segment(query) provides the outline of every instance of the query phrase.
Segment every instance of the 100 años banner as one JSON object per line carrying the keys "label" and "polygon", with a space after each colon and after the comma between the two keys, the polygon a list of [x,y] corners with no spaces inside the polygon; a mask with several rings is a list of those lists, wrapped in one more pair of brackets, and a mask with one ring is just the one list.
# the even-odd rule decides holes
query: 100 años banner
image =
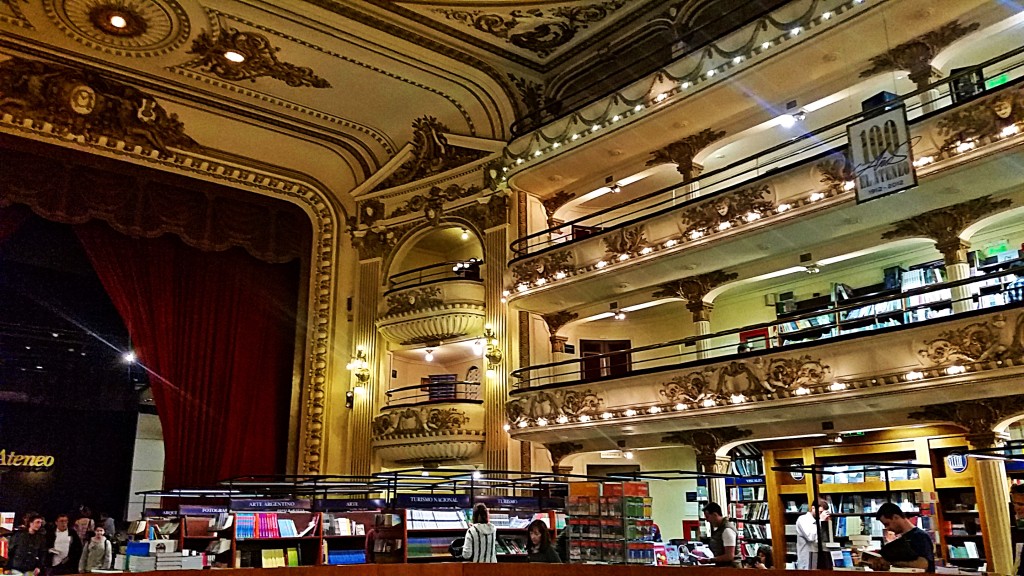
{"label": "100 a\u00f1os banner", "polygon": [[905,107],[900,106],[848,126],[847,130],[850,144],[850,155],[855,175],[857,202],[864,202],[911,188],[918,184],[913,164],[912,145],[907,124]]}

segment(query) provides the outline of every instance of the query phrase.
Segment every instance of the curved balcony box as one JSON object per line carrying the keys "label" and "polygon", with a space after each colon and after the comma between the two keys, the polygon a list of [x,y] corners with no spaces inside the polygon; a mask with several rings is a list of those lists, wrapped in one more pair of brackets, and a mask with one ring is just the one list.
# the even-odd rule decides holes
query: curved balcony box
{"label": "curved balcony box", "polygon": [[451,279],[399,290],[386,295],[380,306],[377,327],[389,342],[399,345],[413,345],[454,339],[462,336],[482,334],[484,325],[484,288],[481,282],[461,279]]}
{"label": "curved balcony box", "polygon": [[692,427],[729,426],[770,427],[781,421],[804,420],[817,425],[838,415],[855,419],[859,428],[890,425],[895,414],[904,422],[908,413],[930,405],[954,403],[965,400],[1008,396],[1024,405],[1024,311],[1019,307],[978,311],[949,319],[939,318],[908,327],[898,326],[804,343],[771,354],[733,356],[723,361],[673,364],[666,358],[661,365],[650,365],[641,373],[574,384],[575,372],[550,376],[547,385],[516,390],[505,408],[513,436],[521,440],[538,440],[555,434],[568,438],[596,427],[629,425],[638,433],[660,433]]}
{"label": "curved balcony box", "polygon": [[484,441],[484,408],[480,402],[453,402],[424,405],[409,405],[383,409],[381,413],[373,422],[372,446],[383,461],[398,463],[425,462],[448,462],[463,461],[475,458],[482,452]]}

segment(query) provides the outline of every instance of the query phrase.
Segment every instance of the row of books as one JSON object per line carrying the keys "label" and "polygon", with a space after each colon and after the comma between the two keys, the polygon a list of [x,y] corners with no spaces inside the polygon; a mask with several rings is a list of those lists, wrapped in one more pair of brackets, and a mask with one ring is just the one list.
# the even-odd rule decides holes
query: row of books
{"label": "row of books", "polygon": [[419,510],[411,509],[407,511],[407,515],[410,530],[418,530],[459,529],[463,530],[468,529],[469,524],[462,512],[454,510],[437,510],[433,511],[429,510]]}
{"label": "row of books", "polygon": [[728,513],[730,517],[736,520],[769,520],[769,507],[767,502],[733,502],[728,505],[729,509]]}
{"label": "row of books", "polygon": [[966,558],[977,559],[981,559],[977,543],[970,541],[966,541],[961,545],[947,545],[947,549],[949,554],[949,558],[961,559]]}
{"label": "row of books", "polygon": [[307,536],[315,526],[316,522],[311,521],[299,531],[293,518],[281,517],[276,513],[238,513],[237,518],[236,538],[240,539],[257,538],[287,538]]}
{"label": "row of books", "polygon": [[[533,517],[526,518],[520,517],[506,513],[499,513],[491,512],[489,518],[491,523],[498,528],[521,529],[527,528],[532,521]],[[547,516],[544,514],[539,514],[535,516]]]}
{"label": "row of books", "polygon": [[366,555],[364,550],[328,550],[326,556],[326,564],[333,565],[341,565],[366,564]]}
{"label": "row of books", "polygon": [[[881,505],[889,501],[883,497],[867,497],[857,494],[852,495],[828,496],[832,513],[855,514],[862,513],[868,515],[875,513]],[[898,491],[892,493],[892,501],[898,504],[901,510],[905,512],[918,512],[919,508],[915,502],[915,493],[908,491]]]}
{"label": "row of books", "polygon": [[117,554],[114,559],[114,569],[130,572],[147,572],[157,570],[200,570],[210,565],[210,558],[204,553],[194,553],[187,551],[180,552],[164,552],[142,556],[125,554]]}
{"label": "row of books", "polygon": [[525,538],[512,536],[501,536],[497,538],[498,548],[497,552],[501,554],[518,555],[527,554],[527,544]]}
{"label": "row of books", "polygon": [[409,557],[449,556],[449,547],[452,541],[451,537],[417,537],[409,536],[407,543],[407,552]]}
{"label": "row of books", "polygon": [[365,525],[345,517],[337,516],[330,514],[324,514],[324,532],[325,536],[342,536],[365,535]]}
{"label": "row of books", "polygon": [[745,458],[741,458],[732,461],[730,464],[730,473],[745,476],[760,476],[764,474],[763,463],[760,459]]}
{"label": "row of books", "polygon": [[741,523],[736,527],[741,530],[744,539],[771,539],[771,525],[761,524]]}
{"label": "row of books", "polygon": [[[850,484],[879,481],[884,481],[886,472],[876,469],[859,465],[851,465],[849,466],[831,466],[827,468],[823,478],[823,484]],[[890,481],[918,480],[919,476],[918,470],[914,468],[887,470],[888,477]]]}

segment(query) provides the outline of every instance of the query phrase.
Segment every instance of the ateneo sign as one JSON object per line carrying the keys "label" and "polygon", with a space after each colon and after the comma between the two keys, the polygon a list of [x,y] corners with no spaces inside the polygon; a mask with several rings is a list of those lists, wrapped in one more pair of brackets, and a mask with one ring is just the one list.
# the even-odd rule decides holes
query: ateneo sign
{"label": "ateneo sign", "polygon": [[858,203],[864,202],[911,188],[918,184],[913,164],[912,147],[907,123],[905,107],[900,106],[848,126],[849,147]]}
{"label": "ateneo sign", "polygon": [[49,455],[25,455],[4,449],[0,449],[0,467],[6,467],[13,468],[17,467],[28,468],[49,468],[53,466],[55,460],[53,456]]}

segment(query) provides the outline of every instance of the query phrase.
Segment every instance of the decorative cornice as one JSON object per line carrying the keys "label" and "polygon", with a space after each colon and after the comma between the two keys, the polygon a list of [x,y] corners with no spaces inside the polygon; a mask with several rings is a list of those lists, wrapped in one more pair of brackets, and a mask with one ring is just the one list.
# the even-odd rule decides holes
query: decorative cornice
{"label": "decorative cornice", "polygon": [[507,76],[517,91],[519,96],[518,100],[522,108],[522,116],[527,117],[533,115],[549,106],[557,106],[556,101],[548,101],[544,94],[544,85],[517,76],[509,72]]}
{"label": "decorative cornice", "polygon": [[[218,29],[216,37],[205,31],[201,32],[193,41],[188,53],[198,55],[198,58],[183,65],[213,74],[225,80],[232,81],[248,80],[254,83],[257,78],[267,77],[282,81],[293,87],[331,88],[331,84],[326,80],[316,75],[311,68],[280,61],[276,54],[280,49],[272,45],[268,37],[258,32],[242,31],[232,28]],[[234,52],[244,57],[244,61],[238,62],[230,60],[226,57],[226,52]]]}
{"label": "decorative cornice", "polygon": [[164,157],[172,156],[171,148],[196,151],[202,148],[184,132],[184,127],[175,114],[169,114],[152,96],[126,84],[107,79],[92,71],[61,66],[44,62],[13,57],[0,64],[0,86],[4,87],[3,98],[0,102],[0,112],[9,114],[18,119],[52,123],[54,133],[68,137],[82,137],[93,143],[103,140],[121,140],[130,145],[158,151]]}
{"label": "decorative cornice", "polygon": [[652,297],[663,298],[680,298],[686,301],[687,309],[696,314],[705,309],[704,298],[714,289],[726,283],[733,281],[738,278],[738,273],[725,272],[722,269],[677,280],[667,283],[661,284],[658,290],[652,293]]}
{"label": "decorative cornice", "polygon": [[459,432],[470,421],[465,412],[455,408],[411,408],[389,411],[374,418],[371,424],[374,440],[408,437],[427,434],[439,434]]}
{"label": "decorative cornice", "polygon": [[414,196],[408,200],[402,205],[394,209],[386,218],[391,219],[421,211],[425,219],[432,225],[436,225],[444,213],[444,203],[450,202],[479,194],[482,190],[476,186],[465,188],[455,183],[444,188],[436,186],[430,188],[426,194]]}
{"label": "decorative cornice", "polygon": [[671,433],[662,437],[662,443],[669,444],[683,444],[693,447],[699,461],[705,461],[717,458],[717,452],[725,445],[731,442],[751,436],[752,431],[740,429],[734,426],[726,427],[680,431]]}
{"label": "decorative cornice", "polygon": [[576,197],[576,193],[570,193],[563,190],[541,201],[546,213],[548,226],[550,228],[555,226],[554,217],[554,213],[560,208]]}
{"label": "decorative cornice", "polygon": [[498,193],[485,198],[480,198],[477,202],[466,205],[451,211],[452,215],[474,223],[478,226],[482,224],[482,229],[485,230],[508,223],[509,212],[508,205],[508,196]]}
{"label": "decorative cornice", "polygon": [[679,214],[684,231],[684,236],[696,239],[709,233],[728,229],[772,214],[775,207],[773,199],[764,199],[766,195],[770,198],[774,196],[772,186],[767,181],[725,194],[721,194],[684,210]]}
{"label": "decorative cornice", "polygon": [[969,201],[933,210],[895,223],[893,229],[882,234],[882,239],[888,240],[904,238],[930,238],[935,242],[938,249],[946,256],[947,265],[967,260],[959,256],[963,251],[964,243],[959,236],[968,226],[986,216],[1006,209],[1013,203],[1009,198],[992,201],[991,196],[987,195]]}
{"label": "decorative cornice", "polygon": [[452,132],[449,128],[432,116],[424,116],[413,121],[413,155],[387,178],[378,185],[374,190],[382,190],[395,187],[428,177],[479,160],[491,153],[485,151],[472,150],[448,144],[445,134]]}
{"label": "decorative cornice", "polygon": [[[168,55],[177,50],[189,38],[191,26],[187,13],[176,0],[43,0],[43,9],[59,30],[76,42],[107,54],[125,57],[151,57]],[[120,15],[126,20],[126,26],[120,29],[109,26],[109,17],[115,14]]]}
{"label": "decorative cornice", "polygon": [[527,419],[546,419],[552,423],[556,423],[558,417],[577,418],[582,415],[593,416],[604,407],[604,399],[591,390],[585,390],[569,390],[539,391],[532,395],[515,398],[506,403],[506,415],[509,421],[518,423]]}
{"label": "decorative cornice", "polygon": [[617,230],[613,233],[602,238],[605,248],[606,254],[610,256],[617,256],[621,257],[623,255],[636,256],[640,254],[642,250],[648,246],[646,235],[646,228],[643,224],[631,227],[624,227]]}
{"label": "decorative cornice", "polygon": [[922,410],[908,413],[910,419],[926,421],[946,421],[954,423],[968,431],[968,435],[985,443],[997,440],[993,430],[996,425],[1010,417],[1024,412],[1024,396],[1018,395],[1006,397],[961,401],[925,406]]}
{"label": "decorative cornice", "polygon": [[544,445],[551,457],[553,467],[557,467],[565,457],[575,453],[581,452],[584,448],[581,444],[570,442],[562,442],[558,443],[546,444]]}
{"label": "decorative cornice", "polygon": [[717,131],[710,129],[705,129],[700,132],[683,138],[651,153],[652,157],[645,163],[648,167],[668,163],[675,163],[679,172],[683,177],[683,183],[691,181],[699,175],[700,169],[693,162],[695,156],[702,150],[712,143],[727,135],[725,131]]}
{"label": "decorative cornice", "polygon": [[515,285],[524,284],[528,286],[542,278],[553,277],[558,273],[570,275],[574,269],[572,252],[568,250],[562,250],[553,252],[520,264],[513,266],[511,270]]}
{"label": "decorative cornice", "polygon": [[22,10],[20,4],[22,0],[0,0],[0,8],[6,7],[7,13],[0,9],[0,22],[17,26],[29,29],[34,29],[30,22],[25,18]]}
{"label": "decorative cornice", "polygon": [[553,336],[564,326],[570,322],[578,318],[578,314],[567,311],[559,311],[554,313],[544,314],[541,316],[547,325],[550,335]]}
{"label": "decorative cornice", "polygon": [[955,152],[959,146],[966,143],[983,144],[1004,136],[1004,130],[1010,129],[1010,133],[1015,133],[1024,127],[1014,125],[1024,124],[1024,86],[1017,85],[966,105],[946,112],[936,124],[939,134],[946,137],[939,150],[947,154]]}
{"label": "decorative cornice", "polygon": [[446,18],[502,40],[514,46],[534,53],[540,58],[545,58],[574,39],[578,31],[603,20],[626,4],[626,0],[606,0],[599,3],[580,6],[563,6],[552,8],[514,9],[507,15],[488,13],[478,10],[460,10],[441,8],[431,10]]}
{"label": "decorative cornice", "polygon": [[434,286],[427,286],[387,296],[387,311],[381,316],[383,317],[425,310],[442,305],[444,301],[441,295],[441,288]]}
{"label": "decorative cornice", "polygon": [[820,183],[825,185],[829,189],[836,193],[840,193],[844,191],[850,182],[854,181],[856,176],[854,168],[847,155],[846,151],[832,156],[816,164],[815,168],[821,175]]}
{"label": "decorative cornice", "polygon": [[908,70],[910,79],[920,87],[927,86],[933,77],[940,77],[941,73],[932,67],[931,62],[939,52],[957,40],[978,29],[981,25],[976,22],[965,26],[954,20],[935,30],[931,31],[899,45],[871,59],[872,67],[860,72],[860,77],[867,78],[886,72]]}
{"label": "decorative cornice", "polygon": [[1003,314],[997,314],[988,319],[956,329],[941,332],[938,338],[925,341],[917,353],[922,363],[929,366],[960,365],[966,363],[1013,360],[1024,361],[1024,314],[1018,315],[1016,323],[1012,330],[1007,330],[1007,317]]}

